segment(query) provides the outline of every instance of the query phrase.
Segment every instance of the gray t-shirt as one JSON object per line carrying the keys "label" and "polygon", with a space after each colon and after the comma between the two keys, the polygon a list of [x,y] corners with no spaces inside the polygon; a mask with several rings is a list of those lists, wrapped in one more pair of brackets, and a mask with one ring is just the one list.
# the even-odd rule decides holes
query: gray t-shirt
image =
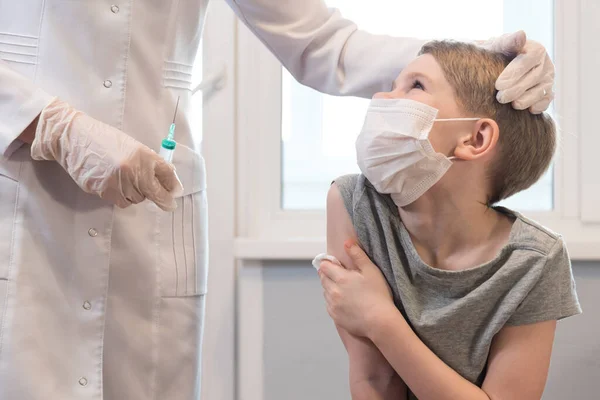
{"label": "gray t-shirt", "polygon": [[395,304],[418,336],[438,357],[462,376],[478,386],[483,383],[492,338],[506,325],[524,325],[550,320],[558,320],[581,313],[566,247],[560,236],[512,211],[498,207],[499,211],[512,214],[515,218],[508,242],[497,256],[491,261],[468,270],[451,271],[432,268],[422,261],[413,245],[409,234],[401,221],[398,210],[389,195],[379,194],[363,175],[348,175],[335,180],[362,247],[376,265],[380,268],[392,290]]}

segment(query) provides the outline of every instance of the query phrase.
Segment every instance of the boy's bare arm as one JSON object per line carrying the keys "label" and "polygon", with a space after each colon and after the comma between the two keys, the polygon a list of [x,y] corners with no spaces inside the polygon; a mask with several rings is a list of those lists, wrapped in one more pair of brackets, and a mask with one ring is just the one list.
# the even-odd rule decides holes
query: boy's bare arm
{"label": "boy's bare arm", "polygon": [[[342,328],[337,327],[341,339],[348,353],[350,366],[349,381],[353,400],[402,400],[407,398],[407,387],[374,344],[368,338],[360,338],[350,334]],[[347,269],[356,268],[344,249],[344,242],[349,239],[356,239],[356,234],[349,215],[346,210],[338,188],[334,182],[329,191],[327,201],[327,250],[328,254],[335,256]]]}

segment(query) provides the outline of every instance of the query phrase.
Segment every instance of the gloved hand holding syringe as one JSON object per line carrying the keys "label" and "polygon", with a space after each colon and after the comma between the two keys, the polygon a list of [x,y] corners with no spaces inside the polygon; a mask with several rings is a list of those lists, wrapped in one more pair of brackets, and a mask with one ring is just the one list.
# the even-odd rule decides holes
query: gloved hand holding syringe
{"label": "gloved hand holding syringe", "polygon": [[163,142],[165,154],[161,148],[160,155],[119,129],[97,120],[58,99],[54,99],[40,114],[31,148],[32,159],[55,161],[61,165],[83,191],[94,194],[122,208],[149,200],[165,211],[173,211],[177,207],[175,199],[183,190],[182,185],[170,161],[175,147],[173,136],[175,127],[173,123],[169,136]]}

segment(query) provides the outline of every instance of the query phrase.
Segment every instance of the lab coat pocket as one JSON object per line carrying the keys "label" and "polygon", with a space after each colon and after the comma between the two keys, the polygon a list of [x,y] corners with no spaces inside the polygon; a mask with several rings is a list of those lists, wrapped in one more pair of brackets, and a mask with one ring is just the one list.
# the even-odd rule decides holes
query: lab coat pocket
{"label": "lab coat pocket", "polygon": [[33,79],[35,75],[37,60],[37,38],[25,38],[10,34],[0,33],[0,58],[9,65],[9,67],[24,76]]}
{"label": "lab coat pocket", "polygon": [[165,298],[160,300],[160,310],[158,316],[158,357],[156,365],[157,370],[155,386],[155,399],[181,400],[196,399],[200,397],[200,379],[201,359],[205,306],[205,296],[199,295],[197,296]]}
{"label": "lab coat pocket", "polygon": [[14,231],[16,215],[16,208],[19,184],[17,180],[18,170],[17,162],[9,161],[0,158],[0,279],[8,279],[9,271],[9,265],[11,260],[13,235]]}
{"label": "lab coat pocket", "polygon": [[37,62],[38,47],[40,28],[45,1],[41,0],[0,0],[0,26],[2,26],[2,32],[0,32],[0,59],[4,60],[12,69],[31,79],[34,79]]}
{"label": "lab coat pocket", "polygon": [[205,294],[207,289],[208,257],[208,215],[204,165],[204,161],[200,154],[185,146],[178,144],[174,158],[174,164],[184,188],[182,196],[176,199],[177,209],[172,213],[163,213],[160,218],[160,257],[161,261],[160,270],[160,279],[161,295],[165,297],[172,297],[193,296]]}

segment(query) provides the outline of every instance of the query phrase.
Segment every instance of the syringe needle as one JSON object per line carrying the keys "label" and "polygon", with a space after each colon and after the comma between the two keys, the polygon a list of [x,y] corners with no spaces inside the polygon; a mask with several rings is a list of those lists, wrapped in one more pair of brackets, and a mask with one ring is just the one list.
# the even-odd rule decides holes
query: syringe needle
{"label": "syringe needle", "polygon": [[175,122],[178,110],[179,100],[180,102],[180,96],[178,96],[176,106],[174,115],[173,120],[173,125]]}

